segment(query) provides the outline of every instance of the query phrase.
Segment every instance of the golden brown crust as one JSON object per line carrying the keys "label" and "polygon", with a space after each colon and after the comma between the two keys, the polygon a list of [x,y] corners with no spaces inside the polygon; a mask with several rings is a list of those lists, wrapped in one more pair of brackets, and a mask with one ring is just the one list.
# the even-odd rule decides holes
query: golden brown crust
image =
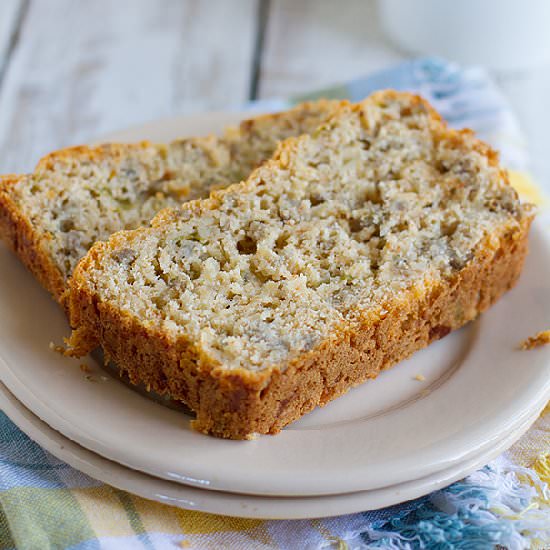
{"label": "golden brown crust", "polygon": [[535,336],[532,336],[524,340],[521,344],[520,348],[523,350],[529,350],[543,346],[550,345],[550,330],[546,330],[536,334]]}
{"label": "golden brown crust", "polygon": [[89,289],[82,275],[88,262],[93,262],[97,247],[82,261],[74,276],[71,297],[72,323],[80,328],[78,333],[73,335],[72,343],[78,348],[80,344],[85,348],[101,343],[107,353],[129,377],[133,383],[143,383],[152,390],[184,402],[198,414],[193,426],[199,431],[224,438],[247,439],[254,433],[277,433],[285,426],[318,406],[323,405],[424,347],[475,318],[514,285],[520,275],[527,249],[527,237],[532,218],[524,217],[520,228],[498,235],[491,235],[479,249],[476,257],[450,279],[434,284],[427,294],[402,296],[398,303],[384,304],[387,314],[364,319],[361,324],[295,359],[285,367],[255,372],[243,370],[225,370],[212,363],[189,342],[182,340],[172,342],[161,332],[149,329],[127,314],[122,313],[106,303],[99,303]]}
{"label": "golden brown crust", "polygon": [[10,187],[19,183],[25,176],[10,175],[0,179],[0,236],[41,284],[45,288],[52,294],[57,301],[61,303],[63,295],[66,289],[63,277],[44,245],[47,237],[38,233],[33,227],[29,219],[23,215],[18,205],[14,202],[10,192]]}
{"label": "golden brown crust", "polygon": [[40,159],[35,169],[35,173],[39,173],[54,170],[57,163],[69,160],[73,162],[81,162],[85,161],[96,162],[100,162],[106,158],[110,158],[117,159],[122,158],[132,152],[138,152],[152,146],[151,142],[145,141],[129,144],[119,143],[107,143],[96,146],[79,145],[69,147],[49,153]]}

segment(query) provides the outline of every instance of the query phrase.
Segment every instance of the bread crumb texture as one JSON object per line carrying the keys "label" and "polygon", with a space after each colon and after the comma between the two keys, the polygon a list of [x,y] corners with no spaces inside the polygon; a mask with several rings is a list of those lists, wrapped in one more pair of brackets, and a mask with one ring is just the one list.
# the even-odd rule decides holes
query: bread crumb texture
{"label": "bread crumb texture", "polygon": [[534,336],[529,337],[521,343],[521,350],[529,350],[546,345],[550,344],[550,330],[546,330],[540,332]]}
{"label": "bread crumb texture", "polygon": [[[312,131],[334,111],[339,102],[323,100],[304,104],[284,113],[262,116],[244,122],[237,128],[229,129],[223,137],[213,137],[181,139],[166,145],[157,145],[145,142],[131,145],[109,144],[94,148],[78,147],[62,150],[43,158],[32,175],[6,178],[0,182],[0,226],[5,225],[3,232],[14,248],[19,241],[27,242],[20,254],[34,273],[47,271],[39,280],[58,297],[77,263],[97,240],[105,240],[116,231],[147,225],[153,216],[163,208],[174,207],[188,200],[206,197],[212,189],[225,187],[248,176],[252,170],[271,156],[280,140]],[[46,265],[33,265],[43,255]]]}
{"label": "bread crumb texture", "polygon": [[413,285],[420,293],[435,280],[447,277],[471,260],[478,242],[498,228],[518,228],[523,212],[516,195],[485,148],[468,133],[451,132],[431,116],[425,103],[410,95],[377,94],[356,107],[346,106],[315,134],[286,142],[271,162],[257,170],[247,182],[230,188],[206,200],[160,214],[148,230],[120,233],[94,250],[94,254],[83,265],[80,275],[101,301],[107,302],[165,333],[170,342],[184,337],[225,368],[262,369],[288,361],[292,356],[311,350],[342,325],[357,322],[360,316],[385,304]]}
{"label": "bread crumb texture", "polygon": [[66,352],[66,347],[61,345],[56,344],[50,340],[49,344],[49,348],[50,350],[60,354],[60,355],[64,355]]}

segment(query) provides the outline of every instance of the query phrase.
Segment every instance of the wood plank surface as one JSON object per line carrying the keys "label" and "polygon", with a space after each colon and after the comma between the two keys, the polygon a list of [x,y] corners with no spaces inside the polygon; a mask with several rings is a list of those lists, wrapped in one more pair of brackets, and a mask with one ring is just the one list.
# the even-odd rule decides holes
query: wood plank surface
{"label": "wood plank surface", "polygon": [[96,0],[89,2],[81,0],[31,0],[0,89],[0,173],[30,171],[40,156],[56,148],[87,141],[107,132],[147,120],[192,111],[217,109],[246,101],[248,97],[256,32],[257,0],[240,0],[236,2],[188,0]]}
{"label": "wood plank surface", "polygon": [[388,44],[378,26],[375,0],[345,0],[341,1],[325,0],[271,0],[260,73],[259,97],[284,96],[305,92],[327,85],[355,78],[403,59],[405,56]]}
{"label": "wood plank surface", "polygon": [[19,20],[25,5],[24,0],[0,0],[0,83],[11,49],[13,43],[17,33]]}
{"label": "wood plank surface", "polygon": [[[232,107],[248,101],[250,90],[259,97],[288,96],[357,77],[405,58],[405,54],[397,50],[386,40],[377,20],[375,0],[207,0],[0,0],[0,173],[31,170],[40,156],[56,148],[81,142],[87,142],[102,134],[147,120],[183,113]],[[518,113],[530,143],[535,174],[546,185],[550,181],[550,157],[545,153],[547,128],[546,99],[550,84],[548,66],[525,74],[509,75],[499,80]],[[259,13],[263,13],[264,33],[259,37]]]}

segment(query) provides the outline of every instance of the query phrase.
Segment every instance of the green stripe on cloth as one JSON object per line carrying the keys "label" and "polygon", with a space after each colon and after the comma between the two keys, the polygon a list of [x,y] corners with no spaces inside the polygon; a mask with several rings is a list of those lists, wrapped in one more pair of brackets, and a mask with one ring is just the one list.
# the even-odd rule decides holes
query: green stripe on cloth
{"label": "green stripe on cloth", "polygon": [[7,518],[2,508],[0,506],[0,550],[11,550],[16,548],[15,543],[12,539],[8,523]]}
{"label": "green stripe on cloth", "polygon": [[148,537],[146,529],[134,504],[132,495],[126,492],[114,488],[114,492],[119,499],[127,515],[130,525],[135,533],[146,549],[154,550],[155,547]]}
{"label": "green stripe on cloth", "polygon": [[28,487],[19,487],[4,491],[0,495],[0,504],[4,513],[4,518],[9,518],[8,525],[15,547],[19,550],[46,550],[52,548],[65,548],[96,537],[76,498],[66,489],[40,489]]}

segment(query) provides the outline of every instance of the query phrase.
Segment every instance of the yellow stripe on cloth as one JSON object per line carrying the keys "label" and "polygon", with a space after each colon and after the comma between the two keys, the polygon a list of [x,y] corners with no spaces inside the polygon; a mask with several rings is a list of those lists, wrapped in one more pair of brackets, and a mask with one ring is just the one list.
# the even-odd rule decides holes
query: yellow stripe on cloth
{"label": "yellow stripe on cloth", "polygon": [[[543,483],[550,484],[550,401],[533,426],[507,452],[507,453],[515,463],[534,470]],[[537,493],[537,497],[533,499],[530,508],[538,509],[543,513],[547,513],[550,503],[541,487],[535,484],[531,476],[519,475],[521,480],[535,486]],[[548,547],[545,540],[538,540],[536,537],[530,540],[530,547],[534,550],[546,550]]]}
{"label": "yellow stripe on cloth", "polygon": [[536,185],[528,174],[521,172],[510,170],[508,172],[510,183],[516,190],[522,199],[532,203],[538,206],[548,206],[549,202],[548,198],[543,195],[539,186]]}
{"label": "yellow stripe on cloth", "polygon": [[[546,484],[546,488],[536,485],[537,496],[531,504],[531,507],[537,509],[541,510],[541,513],[548,513],[550,509],[550,500],[546,489],[550,486],[550,451],[539,455],[532,465],[532,468],[536,473],[541,481]],[[535,537],[530,540],[530,548],[533,550],[548,550],[548,539],[542,540],[537,537]]]}
{"label": "yellow stripe on cloth", "polygon": [[[266,522],[262,520],[248,519],[222,516],[190,510],[176,509],[181,530],[187,534],[204,534],[213,533],[221,531],[245,531],[262,525]],[[228,514],[232,511],[228,509]]]}
{"label": "yellow stripe on cloth", "polygon": [[542,481],[546,482],[550,487],[550,452],[539,455],[533,464],[533,468],[537,473]]}
{"label": "yellow stripe on cloth", "polygon": [[160,532],[168,534],[182,534],[182,530],[179,519],[179,509],[169,505],[134,496],[133,499],[135,508],[138,513],[147,532]]}
{"label": "yellow stripe on cloth", "polygon": [[531,469],[539,456],[550,453],[550,401],[535,423],[531,427],[507,452],[514,463]]}
{"label": "yellow stripe on cloth", "polygon": [[126,512],[121,504],[120,500],[115,491],[112,487],[106,485],[98,487],[82,488],[72,489],[71,492],[79,503],[97,537],[108,536],[131,536],[135,534],[134,530],[131,525]]}
{"label": "yellow stripe on cloth", "polygon": [[[264,528],[265,522],[261,520],[248,519],[220,516],[202,512],[181,509],[125,493],[132,500],[132,504],[146,532],[151,533],[198,535],[216,534],[222,532],[240,532],[249,531],[248,535],[262,543],[268,544],[272,541]],[[119,491],[109,486],[74,489],[70,491],[78,502],[97,537],[110,536],[131,536],[135,534],[135,529],[131,524],[126,510],[121,504]]]}

